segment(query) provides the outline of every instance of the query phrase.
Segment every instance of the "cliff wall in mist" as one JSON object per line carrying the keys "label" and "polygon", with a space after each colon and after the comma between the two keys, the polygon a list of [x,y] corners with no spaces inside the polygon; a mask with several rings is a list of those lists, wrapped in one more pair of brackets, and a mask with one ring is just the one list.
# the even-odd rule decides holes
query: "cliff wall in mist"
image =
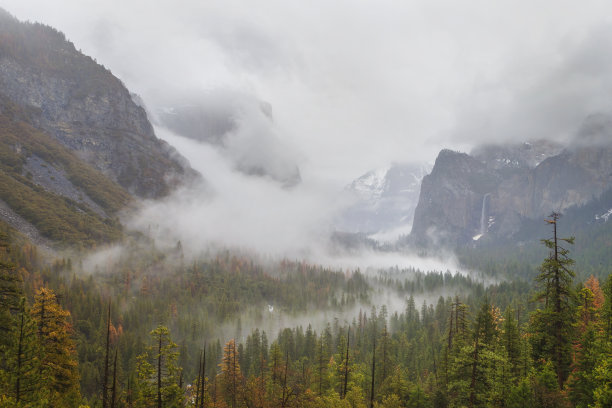
{"label": "cliff wall in mist", "polygon": [[117,215],[135,198],[157,198],[166,195],[177,185],[198,176],[186,161],[171,147],[156,137],[144,109],[135,103],[126,87],[109,71],[78,51],[60,32],[41,24],[22,23],[0,9],[0,220],[26,235],[32,242],[50,246],[91,246],[120,239],[123,231]]}
{"label": "cliff wall in mist", "polygon": [[144,109],[136,104],[123,84],[109,71],[75,49],[74,45],[66,40],[63,34],[49,27],[38,24],[21,23],[5,12],[0,12],[0,92],[13,103],[30,111],[29,120],[31,125],[46,132],[64,146],[77,153],[79,157],[138,197],[153,198],[166,195],[175,184],[195,175],[185,160],[171,147],[156,137]]}
{"label": "cliff wall in mist", "polygon": [[583,206],[612,188],[612,136],[605,143],[591,144],[583,132],[579,132],[577,139],[581,143],[573,143],[564,149],[548,142],[529,143],[506,147],[489,147],[476,149],[471,155],[445,150],[439,154],[432,172],[424,178],[414,220],[411,236],[414,241],[421,244],[460,244],[483,239],[508,238],[518,232],[522,224],[529,220],[540,221],[553,211],[562,212],[571,207]]}

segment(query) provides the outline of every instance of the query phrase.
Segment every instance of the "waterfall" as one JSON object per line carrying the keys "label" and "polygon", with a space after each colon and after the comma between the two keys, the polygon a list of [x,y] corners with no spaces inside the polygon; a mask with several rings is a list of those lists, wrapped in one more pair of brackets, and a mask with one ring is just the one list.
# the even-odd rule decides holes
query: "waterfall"
{"label": "waterfall", "polygon": [[490,194],[486,193],[483,197],[481,213],[480,226],[480,233],[481,235],[486,233],[488,229],[488,201]]}

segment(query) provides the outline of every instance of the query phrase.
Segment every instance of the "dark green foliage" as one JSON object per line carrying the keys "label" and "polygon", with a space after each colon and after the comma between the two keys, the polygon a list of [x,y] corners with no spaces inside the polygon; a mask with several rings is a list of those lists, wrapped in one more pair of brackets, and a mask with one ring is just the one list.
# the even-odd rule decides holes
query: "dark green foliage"
{"label": "dark green foliage", "polygon": [[[112,270],[79,276],[79,261],[59,260],[49,267],[41,266],[26,248],[12,242],[5,262],[30,269],[23,293],[30,297],[34,290],[33,283],[44,281],[56,288],[63,307],[71,311],[78,354],[81,391],[90,406],[99,406],[103,378],[107,332],[113,347],[117,347],[117,369],[107,399],[109,406],[114,393],[117,406],[158,406],[157,383],[164,402],[213,403],[239,406],[276,407],[362,407],[370,405],[378,407],[430,407],[489,406],[494,407],[590,405],[604,407],[612,396],[610,343],[605,331],[610,285],[602,284],[605,300],[597,307],[585,297],[574,314],[594,328],[574,337],[571,347],[575,358],[570,379],[560,389],[553,361],[532,360],[531,343],[538,326],[529,321],[529,286],[522,282],[506,282],[485,286],[476,281],[449,273],[426,273],[415,270],[390,270],[369,278],[356,271],[351,274],[288,261],[262,267],[248,257],[225,251],[189,266],[182,266],[178,254],[163,253],[145,245],[134,245],[119,258]],[[258,325],[258,314],[273,302],[275,314],[282,310],[286,316],[313,308],[333,313],[369,303],[376,286],[406,298],[403,312],[389,313],[385,307],[368,307],[350,321],[336,320],[310,327],[282,327],[270,337]],[[239,339],[229,354],[229,375],[221,373],[224,340],[220,327]],[[437,302],[416,304],[415,297],[432,290],[459,291],[462,296],[438,298]],[[149,343],[150,329],[160,323],[169,329]],[[16,382],[3,374],[3,390]],[[202,367],[201,347],[206,342],[206,367]],[[14,334],[19,310],[10,313]],[[113,303],[109,327],[107,314],[109,297]],[[170,344],[170,332],[180,346]],[[109,376],[115,372],[115,364],[109,364]],[[114,354],[109,352],[109,363],[114,361]],[[56,380],[47,374],[49,385]],[[503,318],[498,307],[506,308]],[[36,394],[26,392],[27,399]]]}
{"label": "dark green foliage", "polygon": [[6,375],[5,379],[7,388],[4,391],[15,403],[25,405],[37,402],[40,398],[44,398],[45,394],[40,389],[40,382],[42,378],[40,371],[40,345],[36,336],[36,325],[32,319],[26,307],[25,299],[22,298],[19,311],[16,317],[16,322],[11,333],[7,337],[12,340],[11,346],[6,349]]}
{"label": "dark green foliage", "polygon": [[551,253],[541,265],[539,274],[536,279],[539,290],[535,297],[542,304],[541,308],[535,311],[532,316],[533,343],[534,360],[552,361],[557,376],[558,386],[561,390],[569,374],[572,352],[571,348],[574,337],[575,308],[573,302],[572,282],[574,275],[572,268],[574,262],[569,256],[569,250],[561,246],[561,241],[572,245],[575,238],[558,238],[557,233],[557,224],[560,214],[553,213],[547,222],[553,226],[553,238],[541,240]]}
{"label": "dark green foliage", "polygon": [[154,330],[150,332],[150,343],[143,354],[138,357],[136,388],[138,392],[135,402],[138,407],[181,407],[183,399],[182,391],[179,385],[181,370],[177,365],[178,356],[177,345],[171,339],[169,330],[165,327],[160,325]]}
{"label": "dark green foliage", "polygon": [[10,239],[7,232],[0,231],[0,348],[8,346],[10,337],[9,333],[15,322],[14,313],[20,310],[20,300],[23,294],[22,284],[22,280],[16,266],[10,260],[7,255],[10,250]]}

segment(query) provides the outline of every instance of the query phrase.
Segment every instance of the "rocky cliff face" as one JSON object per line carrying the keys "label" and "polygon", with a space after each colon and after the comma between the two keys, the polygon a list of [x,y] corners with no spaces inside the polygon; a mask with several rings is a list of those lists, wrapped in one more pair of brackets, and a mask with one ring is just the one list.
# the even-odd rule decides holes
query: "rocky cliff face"
{"label": "rocky cliff face", "polygon": [[[594,145],[586,143],[576,143],[559,152],[559,146],[542,142],[536,144],[479,148],[470,155],[445,150],[440,153],[431,174],[424,178],[411,235],[415,241],[422,244],[431,243],[452,244],[463,243],[483,238],[510,237],[517,232],[524,219],[541,220],[553,211],[561,212],[573,206],[581,206],[612,188],[612,136],[607,143]],[[580,134],[578,139],[585,141]]]}
{"label": "rocky cliff face", "polygon": [[460,153],[449,150],[443,150],[439,154],[431,173],[424,178],[421,187],[421,192],[415,212],[412,234],[419,243],[431,242],[436,243],[445,243],[449,241],[462,240],[477,234],[480,228],[481,210],[484,197],[498,186],[502,179],[497,171],[492,171],[483,163],[464,153]]}
{"label": "rocky cliff face", "polygon": [[21,23],[5,13],[0,14],[0,92],[12,102],[29,110],[31,124],[51,135],[63,145],[76,152],[84,160],[135,195],[148,198],[159,197],[168,193],[174,184],[196,175],[185,160],[171,147],[156,137],[143,109],[135,103],[122,83],[107,70],[88,57],[78,52],[70,42],[66,41],[63,35],[51,28],[39,24]]}

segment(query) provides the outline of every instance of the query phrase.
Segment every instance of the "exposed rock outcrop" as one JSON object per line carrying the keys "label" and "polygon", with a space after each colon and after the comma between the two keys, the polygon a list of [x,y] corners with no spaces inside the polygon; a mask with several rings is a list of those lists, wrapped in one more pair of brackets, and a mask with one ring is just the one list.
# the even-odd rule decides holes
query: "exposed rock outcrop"
{"label": "exposed rock outcrop", "polygon": [[38,24],[22,23],[5,13],[0,14],[0,92],[14,103],[31,111],[29,123],[50,134],[63,145],[76,152],[81,158],[137,196],[151,198],[166,195],[174,185],[196,174],[187,163],[173,148],[157,138],[143,108],[134,103],[128,90],[112,73],[75,49],[74,45],[66,40],[63,34],[49,27]]}
{"label": "exposed rock outcrop", "polygon": [[[583,143],[586,139],[579,134],[580,143],[575,143],[558,153],[559,147],[553,144],[542,145],[489,146],[475,150],[473,156],[445,150],[440,153],[431,174],[424,178],[411,236],[414,241],[421,244],[459,244],[480,239],[484,236],[508,238],[517,232],[525,219],[541,220],[553,211],[562,212],[570,207],[583,205],[612,188],[612,138],[603,138],[599,128],[597,144]],[[602,140],[610,141],[602,144]]]}

